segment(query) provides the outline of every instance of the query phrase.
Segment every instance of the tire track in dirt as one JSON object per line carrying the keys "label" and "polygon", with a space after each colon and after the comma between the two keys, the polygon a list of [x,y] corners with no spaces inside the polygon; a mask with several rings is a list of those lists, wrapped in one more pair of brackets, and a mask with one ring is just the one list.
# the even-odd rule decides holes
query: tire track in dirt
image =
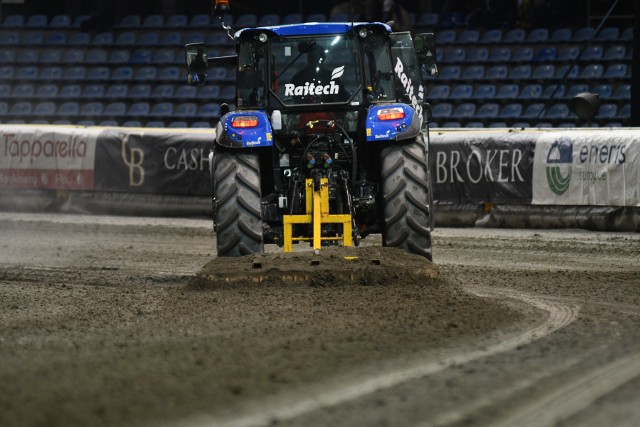
{"label": "tire track in dirt", "polygon": [[223,427],[236,427],[267,426],[279,422],[293,420],[298,417],[322,409],[340,405],[368,395],[372,393],[435,374],[449,368],[512,350],[542,338],[572,323],[578,316],[579,309],[576,305],[547,300],[532,294],[512,290],[483,287],[468,287],[467,291],[481,297],[494,298],[507,298],[523,302],[548,314],[542,321],[525,330],[512,334],[479,350],[459,352],[438,356],[435,361],[433,355],[426,355],[413,363],[394,363],[395,368],[378,369],[379,374],[351,378],[347,383],[343,380],[306,387],[302,390],[292,392],[290,396],[280,396],[248,404],[249,409],[241,416],[221,418],[200,414],[172,425],[198,427],[212,426]]}

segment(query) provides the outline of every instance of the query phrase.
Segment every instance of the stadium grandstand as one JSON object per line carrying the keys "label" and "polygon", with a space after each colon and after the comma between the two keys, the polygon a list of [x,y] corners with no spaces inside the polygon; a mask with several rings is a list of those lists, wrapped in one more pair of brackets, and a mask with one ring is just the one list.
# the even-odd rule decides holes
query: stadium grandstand
{"label": "stadium grandstand", "polygon": [[[233,42],[212,17],[210,1],[159,1],[113,2],[108,1],[10,1],[0,5],[0,123],[57,124],[151,127],[211,127],[219,117],[221,103],[234,103],[234,68],[217,67],[209,71],[209,84],[200,88],[187,86],[183,47],[187,42],[206,42],[212,55],[234,54]],[[426,80],[427,96],[433,107],[433,127],[624,127],[632,125],[631,114],[634,16],[636,5],[630,1],[442,1],[400,1],[391,6],[401,30],[436,33],[440,76]],[[341,2],[280,2],[270,11],[271,2],[234,1],[231,21],[234,28],[304,22],[366,20],[382,20],[390,2],[359,1]],[[593,120],[581,120],[571,109],[571,99],[581,93],[596,93],[600,102]],[[374,4],[372,9],[361,4]]]}

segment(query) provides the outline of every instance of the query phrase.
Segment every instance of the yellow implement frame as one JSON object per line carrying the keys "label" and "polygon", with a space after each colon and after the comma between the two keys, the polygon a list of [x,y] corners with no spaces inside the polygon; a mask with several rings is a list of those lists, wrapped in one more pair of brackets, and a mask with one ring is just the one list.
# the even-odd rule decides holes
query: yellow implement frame
{"label": "yellow implement frame", "polygon": [[[318,190],[314,188],[314,179],[305,179],[306,205],[306,214],[296,215],[284,215],[283,219],[284,229],[284,252],[293,252],[293,241],[313,241],[313,246],[314,250],[320,250],[322,241],[329,241],[342,240],[344,246],[352,246],[352,218],[350,214],[329,214],[329,186],[327,178],[321,178]],[[342,237],[322,237],[321,232],[321,225],[327,223],[342,223]],[[292,237],[293,224],[313,224],[313,237],[306,236]]]}

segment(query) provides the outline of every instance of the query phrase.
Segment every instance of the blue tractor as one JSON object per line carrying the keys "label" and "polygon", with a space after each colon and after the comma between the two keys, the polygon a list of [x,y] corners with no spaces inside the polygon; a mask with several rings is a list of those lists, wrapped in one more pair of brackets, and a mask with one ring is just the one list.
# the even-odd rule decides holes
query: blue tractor
{"label": "blue tractor", "polygon": [[[209,57],[203,42],[185,46],[189,84],[203,85],[212,66],[231,65],[236,69],[235,106],[222,105],[222,116],[216,126],[216,138],[210,157],[214,225],[218,256],[239,256],[264,252],[264,243],[277,243],[289,250],[291,242],[309,241],[322,246],[342,240],[348,246],[373,233],[381,233],[384,246],[396,247],[431,259],[432,205],[428,158],[428,119],[430,110],[425,98],[423,75],[437,74],[433,35],[393,31],[388,24],[377,22],[308,23],[241,29],[233,34],[222,18],[222,24],[235,41],[237,56]],[[222,17],[225,9],[215,4]]]}

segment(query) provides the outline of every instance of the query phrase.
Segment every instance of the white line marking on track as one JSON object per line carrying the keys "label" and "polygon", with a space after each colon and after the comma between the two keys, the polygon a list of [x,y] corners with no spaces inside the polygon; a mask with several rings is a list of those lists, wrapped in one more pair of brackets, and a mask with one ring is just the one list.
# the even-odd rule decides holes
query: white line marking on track
{"label": "white line marking on track", "polygon": [[479,296],[505,296],[525,302],[548,313],[548,317],[538,325],[481,349],[449,355],[438,360],[419,361],[411,366],[393,364],[393,368],[382,371],[378,374],[355,379],[346,384],[342,381],[338,384],[309,386],[288,398],[268,398],[254,404],[251,411],[239,416],[220,418],[206,414],[199,414],[171,425],[198,427],[248,427],[272,425],[274,421],[291,420],[320,409],[334,406],[363,397],[379,390],[386,389],[413,380],[419,379],[442,371],[452,366],[464,364],[482,358],[509,351],[544,337],[570,324],[577,318],[579,309],[576,305],[544,300],[530,294],[502,289],[473,287],[468,290]]}

